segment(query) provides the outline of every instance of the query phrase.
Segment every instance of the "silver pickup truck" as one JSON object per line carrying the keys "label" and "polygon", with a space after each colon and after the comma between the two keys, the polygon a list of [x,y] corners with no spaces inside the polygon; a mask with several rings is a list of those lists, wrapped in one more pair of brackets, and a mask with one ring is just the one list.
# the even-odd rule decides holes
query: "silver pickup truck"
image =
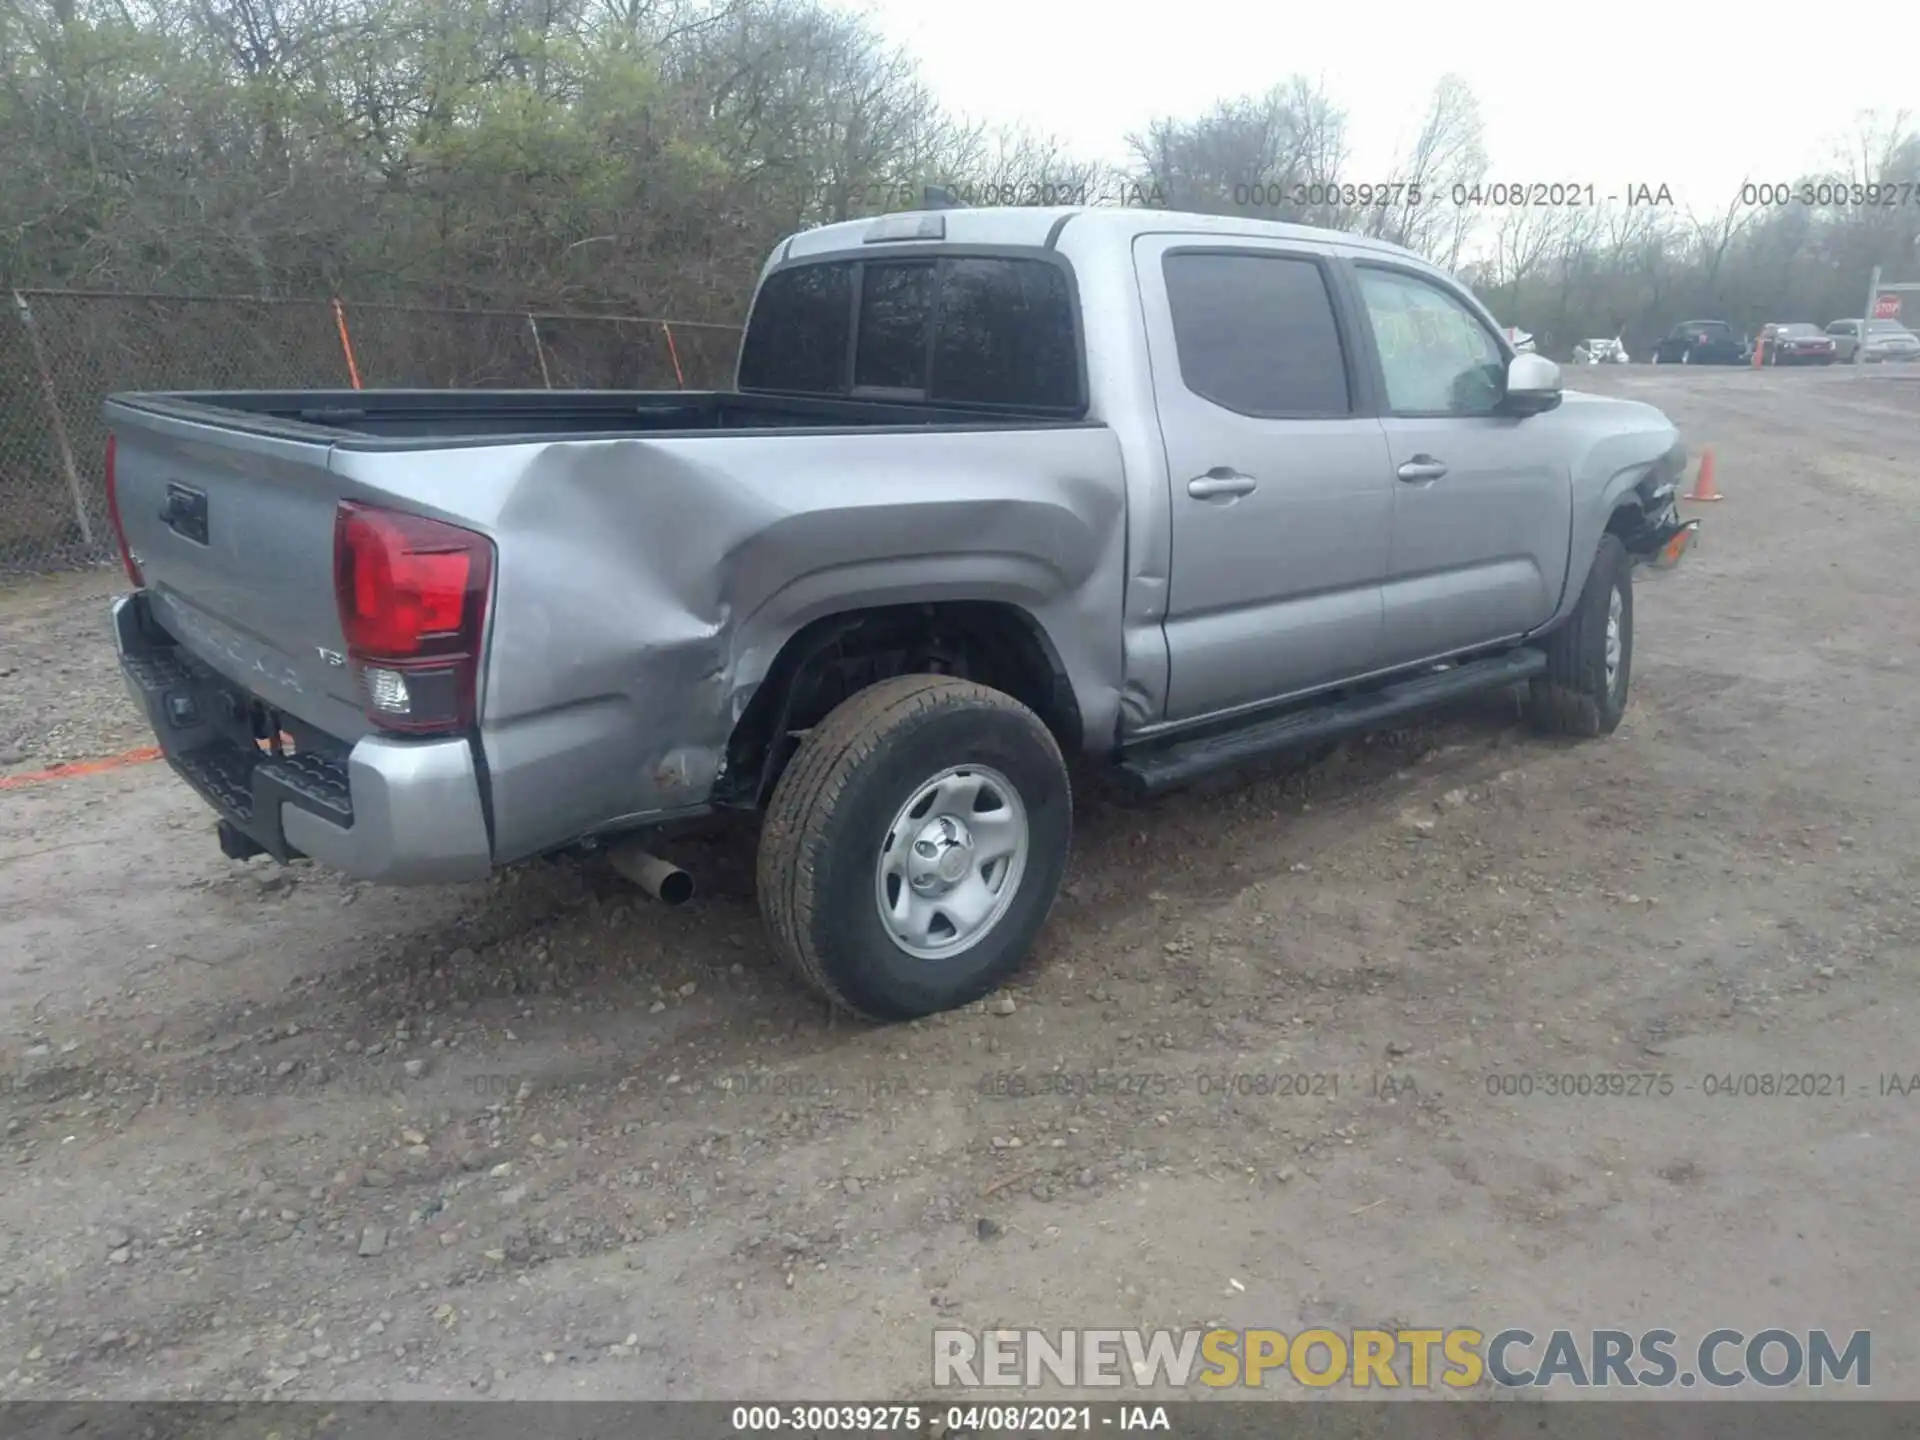
{"label": "silver pickup truck", "polygon": [[883,1021],[929,1014],[983,995],[1021,964],[1055,900],[1071,838],[1067,753],[1088,756],[1141,795],[1259,756],[1372,726],[1473,690],[1525,684],[1541,727],[1584,737],[1614,730],[1628,698],[1634,563],[1677,559],[1692,534],[1674,506],[1684,454],[1672,423],[1648,405],[1565,392],[1545,357],[1513,353],[1484,307],[1448,276],[1401,249],[1352,236],[1263,222],[1142,210],[942,209],[829,225],[784,241],[760,277],[730,392],[150,392],[109,398],[108,497],[133,591],[113,608],[124,672],[173,766],[215,809],[226,854],[310,858],[373,882],[465,881],[526,857],[724,811],[762,813],[758,889],[773,945],[803,978],[846,1009]]}

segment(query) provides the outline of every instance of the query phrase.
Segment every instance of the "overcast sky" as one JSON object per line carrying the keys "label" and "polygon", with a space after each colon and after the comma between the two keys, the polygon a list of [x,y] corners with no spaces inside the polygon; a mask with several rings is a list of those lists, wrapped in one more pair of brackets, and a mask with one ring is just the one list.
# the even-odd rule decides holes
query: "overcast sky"
{"label": "overcast sky", "polygon": [[1920,11],[1912,0],[1836,0],[1755,10],[1688,0],[1444,5],[1397,0],[1252,5],[1223,0],[1147,0],[1138,6],[1038,0],[852,0],[919,57],[925,76],[945,102],[979,120],[1026,123],[1094,159],[1124,159],[1124,135],[1156,114],[1195,116],[1219,98],[1263,91],[1292,72],[1320,77],[1349,113],[1353,182],[1374,181],[1417,128],[1437,78],[1451,70],[1469,81],[1481,105],[1492,180],[1591,182],[1603,196],[1639,184],[1670,186],[1676,202],[1700,213],[1725,207],[1747,177],[1787,181],[1825,163],[1864,109],[1920,108],[1908,41],[1920,35]]}

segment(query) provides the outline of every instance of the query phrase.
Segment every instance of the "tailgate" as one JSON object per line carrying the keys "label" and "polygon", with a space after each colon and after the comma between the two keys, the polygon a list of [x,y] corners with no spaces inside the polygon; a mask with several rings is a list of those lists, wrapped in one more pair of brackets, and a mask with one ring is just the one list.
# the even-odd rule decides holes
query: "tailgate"
{"label": "tailgate", "polygon": [[262,433],[221,423],[217,411],[193,419],[110,401],[105,416],[114,438],[117,503],[130,550],[143,573],[154,617],[189,651],[258,699],[343,740],[355,740],[369,730],[345,655],[333,581],[334,527],[339,488],[330,468],[330,440]]}

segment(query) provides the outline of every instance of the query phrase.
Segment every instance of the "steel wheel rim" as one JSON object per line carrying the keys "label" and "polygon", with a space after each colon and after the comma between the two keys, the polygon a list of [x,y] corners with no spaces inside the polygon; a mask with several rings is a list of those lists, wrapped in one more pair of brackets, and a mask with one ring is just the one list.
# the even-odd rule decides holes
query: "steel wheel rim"
{"label": "steel wheel rim", "polygon": [[1624,602],[1620,591],[1617,586],[1610,591],[1608,612],[1605,635],[1605,670],[1607,690],[1610,695],[1616,693],[1623,651],[1623,622]]}
{"label": "steel wheel rim", "polygon": [[946,959],[970,950],[994,930],[1018,893],[1031,848],[1030,824],[1023,800],[1008,778],[987,766],[951,766],[921,784],[897,812],[883,837],[875,873],[875,900],[881,924],[895,945],[912,958],[928,961]]}

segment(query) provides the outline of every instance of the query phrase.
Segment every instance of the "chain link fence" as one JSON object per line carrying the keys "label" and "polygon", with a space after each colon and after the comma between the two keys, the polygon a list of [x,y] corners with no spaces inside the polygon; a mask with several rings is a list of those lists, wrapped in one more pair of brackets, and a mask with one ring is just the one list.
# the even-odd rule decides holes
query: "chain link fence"
{"label": "chain link fence", "polygon": [[12,291],[0,316],[0,578],[110,562],[116,553],[105,511],[102,467],[106,435],[99,410],[106,394],[129,390],[337,388],[713,389],[729,384],[739,328],[705,322],[498,310],[453,310],[346,302],[44,290]]}

